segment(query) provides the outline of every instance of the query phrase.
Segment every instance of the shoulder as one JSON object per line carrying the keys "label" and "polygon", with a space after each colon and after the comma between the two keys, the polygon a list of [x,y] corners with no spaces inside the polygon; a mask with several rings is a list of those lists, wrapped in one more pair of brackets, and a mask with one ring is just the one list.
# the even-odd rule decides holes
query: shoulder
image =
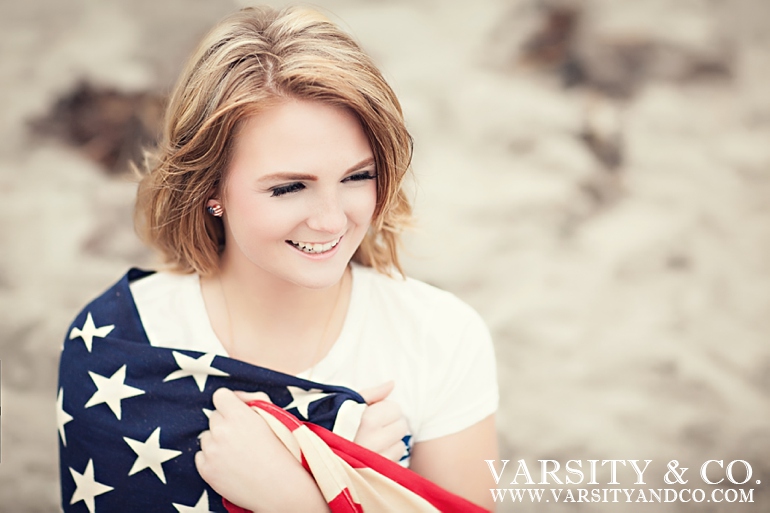
{"label": "shoulder", "polygon": [[498,397],[494,348],[488,328],[480,315],[469,305],[450,292],[413,278],[389,277],[367,268],[358,267],[354,275],[366,297],[361,299],[366,309],[364,338],[370,346],[375,346],[376,363],[372,366],[375,370],[390,365],[393,372],[379,379],[393,379],[398,383],[391,397],[400,401],[409,419],[415,442],[420,442],[459,432],[486,417],[497,409]]}
{"label": "shoulder", "polygon": [[137,303],[144,303],[160,301],[163,302],[167,301],[174,296],[181,293],[186,293],[190,288],[199,286],[199,278],[197,274],[182,274],[165,271],[157,271],[140,276],[133,280],[130,280],[130,289],[134,298]]}
{"label": "shoulder", "polygon": [[193,273],[185,274],[161,271],[131,283],[131,290],[140,319],[150,343],[155,346],[224,354],[224,350],[212,328],[201,291],[199,275]]}
{"label": "shoulder", "polygon": [[139,340],[144,339],[144,333],[139,323],[135,305],[131,292],[131,283],[152,275],[153,271],[132,268],[102,293],[92,300],[76,315],[67,332],[66,340],[74,340],[81,339],[86,343],[86,347],[90,352],[93,336],[104,338],[121,338]]}
{"label": "shoulder", "polygon": [[432,285],[416,279],[397,275],[390,277],[367,267],[355,266],[354,271],[354,280],[358,280],[361,287],[365,291],[367,300],[379,308],[383,309],[383,313],[391,317],[399,318],[403,322],[413,319],[424,323],[429,322],[456,326],[473,322],[480,322],[481,318],[473,308],[453,294]]}
{"label": "shoulder", "polygon": [[425,360],[447,357],[451,358],[463,353],[478,350],[479,346],[491,345],[491,339],[486,324],[476,310],[453,294],[425,282],[412,278],[390,277],[369,268],[357,267],[353,279],[358,280],[355,300],[362,302],[366,311],[364,315],[370,333],[377,331],[390,337],[389,346],[400,346],[406,355]]}

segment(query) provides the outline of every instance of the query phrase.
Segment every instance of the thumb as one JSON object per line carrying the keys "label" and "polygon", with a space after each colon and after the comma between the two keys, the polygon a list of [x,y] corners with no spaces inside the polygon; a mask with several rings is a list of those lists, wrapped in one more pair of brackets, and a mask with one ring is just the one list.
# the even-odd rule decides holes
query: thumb
{"label": "thumb", "polygon": [[370,405],[382,401],[391,393],[394,388],[395,384],[394,380],[390,380],[377,386],[369,388],[359,392],[367,404]]}

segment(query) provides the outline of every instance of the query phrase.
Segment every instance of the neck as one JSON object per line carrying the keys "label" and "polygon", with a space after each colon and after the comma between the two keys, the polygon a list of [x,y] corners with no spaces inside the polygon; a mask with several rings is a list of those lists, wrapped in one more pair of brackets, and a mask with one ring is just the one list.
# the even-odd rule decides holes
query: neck
{"label": "neck", "polygon": [[[226,297],[233,315],[246,312],[253,318],[260,318],[267,322],[274,320],[274,324],[283,324],[288,320],[294,325],[314,324],[315,318],[327,318],[332,304],[338,296],[344,280],[344,276],[336,283],[326,288],[314,289],[292,283],[254,266],[251,262],[230,261],[223,257],[218,278],[226,292]],[[349,269],[344,272],[349,273]]]}
{"label": "neck", "polygon": [[343,324],[349,300],[351,280],[349,266],[338,283],[323,289],[312,289],[291,283],[254,266],[249,262],[242,263],[229,261],[223,256],[219,274],[202,281],[202,288],[214,330],[231,356],[240,359],[288,373],[297,373],[309,368],[324,356],[338,336]]}

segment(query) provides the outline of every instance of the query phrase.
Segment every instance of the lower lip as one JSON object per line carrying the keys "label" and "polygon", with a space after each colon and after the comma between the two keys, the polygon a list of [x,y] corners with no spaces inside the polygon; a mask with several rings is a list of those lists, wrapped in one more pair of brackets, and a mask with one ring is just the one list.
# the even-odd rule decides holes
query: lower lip
{"label": "lower lip", "polygon": [[339,248],[342,241],[342,236],[337,244],[331,249],[325,252],[321,253],[308,253],[298,248],[292,244],[288,242],[287,243],[290,247],[305,257],[314,260],[323,260],[328,259],[334,256]]}

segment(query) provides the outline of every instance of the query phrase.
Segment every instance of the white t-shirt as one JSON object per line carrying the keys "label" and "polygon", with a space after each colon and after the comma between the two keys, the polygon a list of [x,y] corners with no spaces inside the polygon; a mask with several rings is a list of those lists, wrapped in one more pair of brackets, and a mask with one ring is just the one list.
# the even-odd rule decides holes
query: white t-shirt
{"label": "white t-shirt", "polygon": [[[414,279],[390,278],[372,269],[354,264],[352,268],[352,290],[349,306],[341,333],[329,352],[312,370],[312,381],[344,386],[359,391],[394,379],[396,387],[388,398],[397,402],[401,407],[415,442],[429,440],[461,431],[495,412],[499,403],[494,352],[490,335],[485,323],[473,309],[451,294]],[[227,356],[226,351],[212,329],[202,296],[198,274],[184,275],[159,272],[131,283],[130,287],[148,338],[153,346],[192,350]],[[307,379],[307,371],[297,375]]]}

